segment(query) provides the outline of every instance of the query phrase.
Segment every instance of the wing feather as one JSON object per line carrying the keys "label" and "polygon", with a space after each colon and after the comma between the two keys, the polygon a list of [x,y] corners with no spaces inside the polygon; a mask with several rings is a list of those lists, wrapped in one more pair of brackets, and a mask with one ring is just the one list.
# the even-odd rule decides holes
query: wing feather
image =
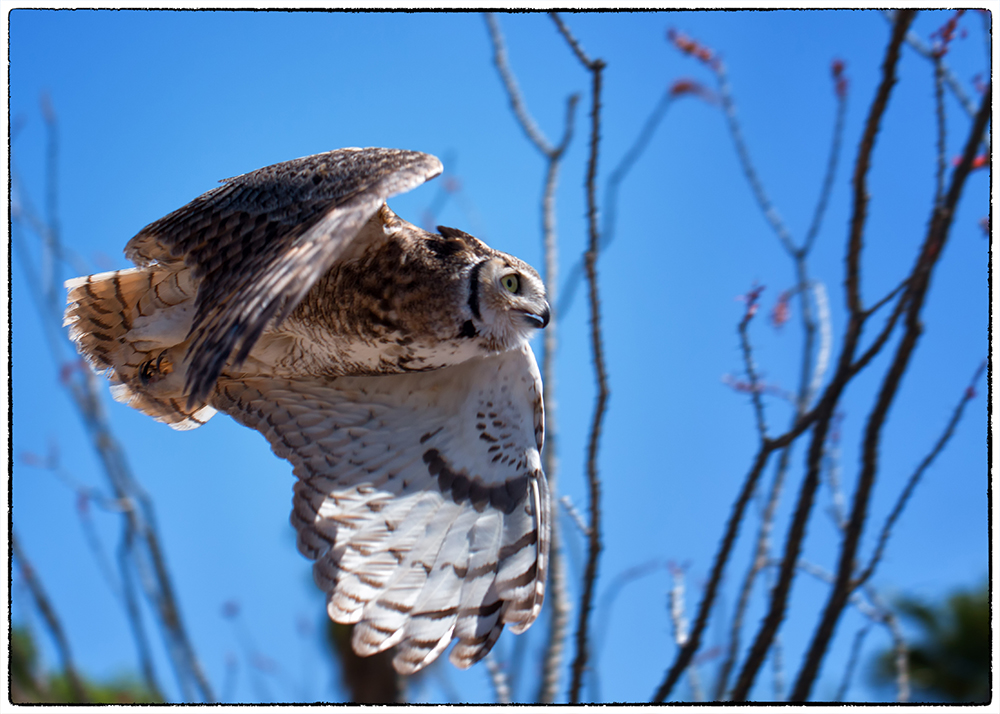
{"label": "wing feather", "polygon": [[140,231],[126,246],[126,256],[138,265],[183,260],[201,281],[195,303],[187,382],[191,403],[207,396],[226,362],[235,353],[237,362],[244,360],[270,320],[284,318],[337,259],[387,198],[411,189],[442,172],[438,158],[418,152],[376,148],[348,148],[310,156],[266,167],[231,179]]}
{"label": "wing feather", "polygon": [[332,380],[259,378],[220,381],[212,405],[265,435],[276,454],[290,460],[297,476],[291,517],[302,553],[315,560],[314,579],[328,595],[328,612],[335,621],[355,625],[353,647],[366,656],[396,646],[394,664],[399,672],[412,673],[427,665],[457,639],[450,658],[458,667],[468,667],[487,654],[506,625],[521,633],[537,618],[543,600],[548,551],[549,497],[539,458],[541,412],[540,379],[529,347],[429,372],[369,377],[340,377]]}

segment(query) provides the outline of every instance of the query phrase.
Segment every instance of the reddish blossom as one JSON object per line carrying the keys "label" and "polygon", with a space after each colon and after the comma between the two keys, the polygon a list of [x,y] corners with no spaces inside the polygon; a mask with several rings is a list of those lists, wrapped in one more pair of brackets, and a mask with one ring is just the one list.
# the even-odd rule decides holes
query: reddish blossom
{"label": "reddish blossom", "polygon": [[984,94],[988,87],[987,83],[983,81],[982,74],[978,73],[973,76],[972,80],[974,87],[979,94]]}
{"label": "reddish blossom", "polygon": [[444,189],[449,193],[458,193],[461,189],[461,182],[453,176],[449,175],[444,178]]}
{"label": "reddish blossom", "polygon": [[676,97],[688,94],[700,97],[710,103],[714,103],[715,99],[714,94],[700,83],[690,79],[683,78],[675,81],[671,86],[669,92],[671,96]]}
{"label": "reddish blossom", "polygon": [[[935,40],[932,52],[935,57],[942,57],[947,53],[949,45],[955,36],[958,21],[965,12],[964,8],[963,10],[959,10],[941,27],[930,36]],[[963,31],[959,37],[964,38],[967,34]]]}
{"label": "reddish blossom", "polygon": [[667,38],[677,48],[684,53],[692,56],[714,69],[718,69],[718,59],[715,52],[709,48],[703,45],[696,40],[670,27],[667,32]]}
{"label": "reddish blossom", "polygon": [[974,387],[968,386],[965,392],[965,399],[970,400],[977,396],[977,393]]}
{"label": "reddish blossom", "polygon": [[848,80],[845,75],[845,62],[837,57],[831,64],[831,70],[835,85],[835,93],[840,100],[846,98],[848,87]]}
{"label": "reddish blossom", "polygon": [[63,363],[60,367],[59,379],[62,384],[67,384],[76,370],[86,370],[86,362],[82,359],[78,359],[73,361]]}
{"label": "reddish blossom", "polygon": [[736,300],[746,303],[747,307],[743,320],[747,322],[755,315],[759,308],[759,298],[766,286],[753,284],[749,292],[743,295],[737,296]]}
{"label": "reddish blossom", "polygon": [[41,466],[42,460],[40,456],[32,452],[25,451],[20,453],[20,459],[23,464],[29,466]]}
{"label": "reddish blossom", "polygon": [[[990,157],[986,152],[975,157],[971,165],[971,170],[973,170],[988,167],[990,162]],[[957,156],[952,159],[952,165],[957,166],[961,163],[962,157]]]}
{"label": "reddish blossom", "polygon": [[990,220],[989,216],[985,216],[979,220],[979,225],[985,237],[990,238]]}
{"label": "reddish blossom", "polygon": [[790,318],[790,300],[792,293],[791,291],[784,291],[779,296],[770,316],[770,320],[773,326],[780,329]]}

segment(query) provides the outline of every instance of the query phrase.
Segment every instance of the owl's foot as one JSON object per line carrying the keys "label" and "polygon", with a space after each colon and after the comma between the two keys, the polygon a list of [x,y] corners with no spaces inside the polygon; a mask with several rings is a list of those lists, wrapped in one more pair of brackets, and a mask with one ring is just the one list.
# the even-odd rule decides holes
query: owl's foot
{"label": "owl's foot", "polygon": [[140,380],[144,386],[155,384],[169,375],[175,370],[171,359],[167,354],[167,350],[160,353],[157,357],[146,361],[141,364],[138,371]]}

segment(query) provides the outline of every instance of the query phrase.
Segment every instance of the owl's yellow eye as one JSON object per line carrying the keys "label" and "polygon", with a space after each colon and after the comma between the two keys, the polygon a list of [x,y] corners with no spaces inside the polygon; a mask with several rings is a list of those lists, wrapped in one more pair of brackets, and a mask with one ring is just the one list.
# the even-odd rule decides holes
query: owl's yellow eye
{"label": "owl's yellow eye", "polygon": [[505,289],[512,293],[516,294],[519,290],[519,279],[517,274],[510,274],[502,277],[501,282]]}

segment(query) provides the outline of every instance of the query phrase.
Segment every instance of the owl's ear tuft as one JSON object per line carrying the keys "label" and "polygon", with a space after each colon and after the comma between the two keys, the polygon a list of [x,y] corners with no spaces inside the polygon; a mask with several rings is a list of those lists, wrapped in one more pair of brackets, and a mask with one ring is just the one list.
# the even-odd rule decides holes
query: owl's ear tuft
{"label": "owl's ear tuft", "polygon": [[445,226],[438,225],[437,229],[442,236],[446,238],[456,238],[477,240],[473,236],[461,230]]}

